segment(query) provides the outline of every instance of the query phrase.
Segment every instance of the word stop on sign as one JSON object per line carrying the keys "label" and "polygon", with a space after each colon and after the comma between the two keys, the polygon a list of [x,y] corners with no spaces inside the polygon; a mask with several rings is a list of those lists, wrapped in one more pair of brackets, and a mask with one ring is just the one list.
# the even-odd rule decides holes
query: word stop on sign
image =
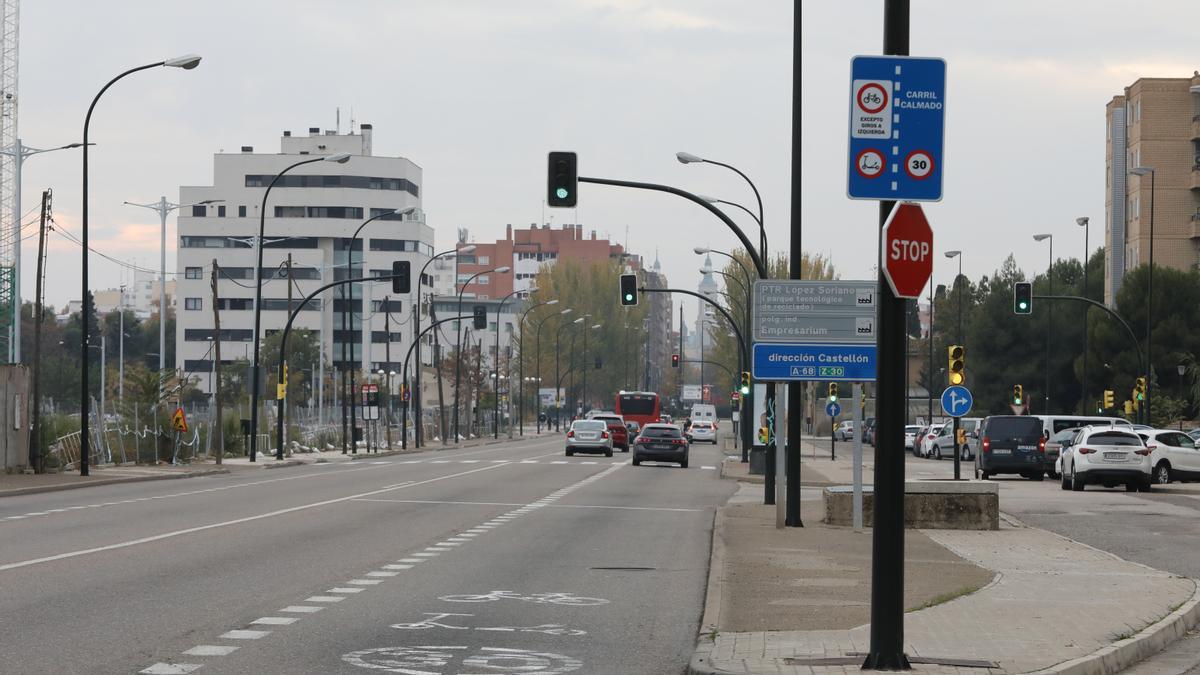
{"label": "word stop on sign", "polygon": [[890,258],[899,261],[911,261],[920,262],[926,260],[930,254],[930,243],[926,241],[896,239],[891,242]]}

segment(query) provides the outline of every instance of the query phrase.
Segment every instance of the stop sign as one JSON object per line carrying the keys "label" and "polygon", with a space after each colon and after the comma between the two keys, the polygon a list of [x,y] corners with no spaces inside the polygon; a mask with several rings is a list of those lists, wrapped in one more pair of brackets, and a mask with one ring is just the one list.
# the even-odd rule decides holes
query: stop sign
{"label": "stop sign", "polygon": [[898,202],[889,215],[883,230],[884,260],[884,271],[885,277],[896,296],[906,298],[919,298],[922,290],[932,274],[933,262],[933,233],[920,205],[912,202]]}

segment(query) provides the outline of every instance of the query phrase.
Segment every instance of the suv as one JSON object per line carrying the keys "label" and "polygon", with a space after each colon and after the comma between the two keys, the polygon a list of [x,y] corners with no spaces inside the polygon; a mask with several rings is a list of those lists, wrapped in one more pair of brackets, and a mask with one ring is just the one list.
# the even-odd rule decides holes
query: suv
{"label": "suv", "polygon": [[999,415],[985,418],[979,428],[979,451],[975,457],[975,467],[980,477],[985,480],[996,474],[1013,473],[1035,480],[1044,480],[1045,442],[1041,418],[1029,416]]}
{"label": "suv", "polygon": [[620,448],[622,452],[628,452],[630,448],[629,443],[629,432],[622,417],[612,413],[600,413],[591,415],[591,420],[599,420],[603,421],[607,424],[608,430],[612,438],[614,448]]}
{"label": "suv", "polygon": [[1062,489],[1080,491],[1089,483],[1099,483],[1109,488],[1123,483],[1127,491],[1149,491],[1151,487],[1151,450],[1136,432],[1126,427],[1106,426],[1087,426],[1062,447]]}

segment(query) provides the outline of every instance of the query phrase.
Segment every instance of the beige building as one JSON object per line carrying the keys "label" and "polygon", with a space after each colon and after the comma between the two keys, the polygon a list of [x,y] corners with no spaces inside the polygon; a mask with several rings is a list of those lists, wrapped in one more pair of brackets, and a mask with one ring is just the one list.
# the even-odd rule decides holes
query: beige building
{"label": "beige building", "polygon": [[[1149,262],[1152,200],[1153,213],[1154,263],[1184,271],[1200,267],[1200,71],[1187,78],[1142,78],[1125,88],[1123,95],[1115,96],[1106,106],[1106,151],[1105,302],[1112,306],[1126,271]],[[1153,168],[1155,174],[1138,175],[1133,172],[1138,167]]]}

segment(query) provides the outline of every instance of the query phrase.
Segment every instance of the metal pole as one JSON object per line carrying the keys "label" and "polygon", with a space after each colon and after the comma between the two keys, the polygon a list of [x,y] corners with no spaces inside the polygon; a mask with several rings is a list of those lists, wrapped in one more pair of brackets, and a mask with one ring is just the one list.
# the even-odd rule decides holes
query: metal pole
{"label": "metal pole", "polygon": [[1151,179],[1151,206],[1147,300],[1146,351],[1146,365],[1145,374],[1146,378],[1143,423],[1150,424],[1151,416],[1151,401],[1150,390],[1152,386],[1152,335],[1153,301],[1154,244],[1155,188],[1156,171],[1150,171]]}
{"label": "metal pole", "polygon": [[[798,280],[802,278],[803,249],[802,244],[802,214],[798,206],[802,198],[801,169],[801,99],[802,85],[801,50],[796,49],[793,54],[793,86],[791,152],[789,274],[791,279]],[[786,525],[793,527],[803,527],[801,516],[801,454],[804,384],[793,380],[785,386],[787,404],[785,417],[787,445],[786,478],[787,486]],[[796,0],[794,8],[794,38],[798,45],[800,33],[800,1]],[[765,252],[767,245],[764,225],[761,229],[761,247]],[[764,262],[769,265],[764,251]],[[776,442],[777,453],[781,446]],[[856,434],[861,430],[856,426]]]}
{"label": "metal pole", "polygon": [[[854,432],[852,450],[852,508],[853,526],[855,530],[861,530],[863,526],[863,499],[862,466],[863,454],[861,427],[863,420],[862,408],[855,405],[852,414]],[[857,382],[852,384],[852,395],[855,401],[859,400],[862,390],[862,384]]]}
{"label": "metal pole", "polygon": [[[1044,414],[1051,415],[1050,402],[1051,362],[1051,319],[1050,312],[1046,312],[1045,318],[1046,328],[1046,350],[1045,371]],[[1050,263],[1048,269],[1048,284],[1049,288],[1048,295],[1053,295],[1053,237],[1051,234],[1049,241]]]}
{"label": "metal pole", "polygon": [[[883,266],[881,258],[878,265],[879,329],[877,340],[878,355],[874,498],[873,508],[870,644],[863,668],[881,670],[911,669],[904,651],[904,483],[903,416],[897,408],[904,397],[904,366],[905,300],[895,296],[883,275]],[[884,0],[884,54],[907,55],[909,51],[909,0]],[[895,205],[893,201],[881,201],[879,208],[880,238],[888,216]]]}
{"label": "metal pole", "polygon": [[124,357],[123,359],[124,318],[124,309],[123,305],[124,293],[124,286],[119,286],[119,369],[118,392],[118,401],[123,404]]}
{"label": "metal pole", "polygon": [[160,314],[159,319],[160,327],[159,362],[159,369],[160,373],[166,368],[165,361],[165,343],[167,315],[166,310],[165,276],[166,272],[166,239],[167,217],[170,210],[166,197],[162,195],[158,207],[158,211],[160,215],[160,300],[159,304]]}
{"label": "metal pole", "polygon": [[13,249],[13,297],[12,301],[13,315],[13,324],[11,329],[10,362],[15,364],[21,362],[21,310],[22,306],[20,289],[21,269],[21,214],[22,168],[24,157],[24,150],[21,139],[17,137],[13,150],[13,160],[14,164],[13,177],[14,190],[13,209],[14,236]]}
{"label": "metal pole", "polygon": [[[1083,407],[1087,405],[1087,376],[1089,341],[1089,332],[1088,319],[1090,307],[1085,306],[1084,313],[1085,324],[1084,329],[1084,341],[1082,363],[1081,390],[1081,397]],[[1083,217],[1081,223],[1085,232],[1085,254],[1083,258],[1084,272],[1084,284],[1082,296],[1088,298],[1088,262],[1090,251],[1088,239],[1090,228],[1088,219]],[[1086,412],[1086,407],[1082,409]]]}

